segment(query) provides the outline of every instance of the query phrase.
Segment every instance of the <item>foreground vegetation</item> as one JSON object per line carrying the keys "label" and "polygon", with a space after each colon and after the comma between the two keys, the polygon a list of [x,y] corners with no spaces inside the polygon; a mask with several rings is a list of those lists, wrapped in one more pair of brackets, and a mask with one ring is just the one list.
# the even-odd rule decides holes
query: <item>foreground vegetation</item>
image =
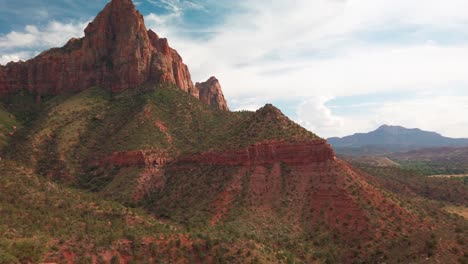
{"label": "foreground vegetation", "polygon": [[283,255],[276,256],[276,251],[248,238],[228,236],[226,231],[214,230],[201,233],[195,230],[191,231],[179,226],[160,221],[138,209],[132,209],[110,201],[103,201],[100,197],[56,184],[34,174],[32,170],[12,161],[1,161],[0,166],[0,248],[0,264],[52,262],[64,263],[69,260],[75,263],[117,263],[156,263],[189,263],[193,262],[202,263],[252,263],[268,259],[272,262],[279,262]]}

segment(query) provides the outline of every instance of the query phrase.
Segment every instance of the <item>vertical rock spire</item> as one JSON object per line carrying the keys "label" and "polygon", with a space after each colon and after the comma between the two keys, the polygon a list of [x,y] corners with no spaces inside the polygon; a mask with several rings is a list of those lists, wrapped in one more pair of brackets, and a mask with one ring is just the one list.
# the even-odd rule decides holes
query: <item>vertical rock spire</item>
{"label": "vertical rock spire", "polygon": [[199,91],[199,97],[201,101],[205,103],[213,106],[221,110],[229,111],[227,104],[222,91],[221,86],[217,78],[211,76],[206,82],[198,83],[197,82],[196,87]]}

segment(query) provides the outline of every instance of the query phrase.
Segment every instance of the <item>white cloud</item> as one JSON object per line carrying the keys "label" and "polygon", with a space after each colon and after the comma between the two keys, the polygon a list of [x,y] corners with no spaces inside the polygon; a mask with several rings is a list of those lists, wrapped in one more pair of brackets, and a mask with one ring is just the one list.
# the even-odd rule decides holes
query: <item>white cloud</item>
{"label": "white cloud", "polygon": [[332,133],[337,129],[343,127],[344,121],[342,118],[333,115],[331,111],[325,104],[331,98],[319,97],[310,98],[302,103],[297,107],[296,119],[299,124],[308,129],[317,133],[321,136],[325,136]]}
{"label": "white cloud", "polygon": [[[307,1],[294,2],[276,1],[269,5],[261,1],[249,2],[250,12],[228,18],[226,23],[215,29],[216,35],[208,40],[198,41],[186,39],[177,30],[169,27],[163,35],[168,36],[172,45],[178,48],[189,65],[196,80],[203,79],[212,74],[216,74],[226,83],[225,88],[227,94],[233,96],[241,94],[276,92],[279,97],[283,96],[281,87],[290,86],[296,95],[311,95],[323,90],[336,92],[335,96],[353,93],[360,93],[379,90],[416,88],[443,85],[445,81],[459,81],[466,82],[468,78],[462,71],[468,64],[468,45],[452,46],[442,46],[437,44],[415,43],[410,45],[365,43],[355,37],[356,33],[388,28],[393,20],[399,27],[404,24],[415,24],[431,26],[448,19],[446,13],[454,13],[454,22],[446,25],[457,24],[461,19],[459,7],[446,10],[442,7],[443,14],[438,15],[437,8],[430,9],[406,3],[418,1],[397,1],[390,4],[386,1]],[[425,18],[434,16],[434,22]],[[277,73],[266,76],[265,73]]]}
{"label": "white cloud", "polygon": [[[202,80],[214,74],[221,80],[227,98],[261,97],[266,95],[272,100],[305,98],[304,103],[298,107],[297,120],[322,136],[340,135],[373,129],[385,122],[399,122],[407,126],[419,126],[453,135],[468,135],[468,127],[462,128],[460,124],[462,117],[453,125],[451,120],[435,114],[439,121],[424,115],[413,115],[402,112],[389,113],[369,107],[369,111],[358,116],[335,116],[325,107],[323,98],[395,92],[403,94],[450,90],[454,88],[468,88],[468,76],[466,72],[468,65],[468,0],[447,0],[442,4],[437,0],[347,0],[307,0],[287,1],[256,0],[243,3],[242,12],[229,15],[220,25],[210,29],[214,34],[210,39],[192,40],[181,31],[167,23],[162,35],[169,38],[172,46],[178,50],[189,66],[195,81]],[[461,105],[456,108],[449,107],[448,116],[455,116]],[[409,103],[400,102],[401,109],[407,109]],[[441,108],[450,101],[437,101]],[[440,127],[430,124],[439,122]],[[443,126],[452,127],[442,131]],[[240,102],[229,102],[238,106]],[[437,103],[430,100],[423,103]],[[456,38],[448,42],[451,36]]]}
{"label": "white cloud", "polygon": [[257,98],[259,97],[244,97],[242,98],[232,98],[230,101],[230,106],[232,111],[241,111],[245,110],[250,111],[255,111],[260,108],[264,106],[265,104],[269,102],[267,98],[268,97]]}
{"label": "white cloud", "polygon": [[3,55],[0,56],[0,64],[4,65],[8,63],[8,62],[15,61],[24,60],[33,56],[35,52],[31,52],[25,51],[24,52],[20,52]]}
{"label": "white cloud", "polygon": [[0,63],[5,64],[10,61],[26,60],[37,54],[37,51],[41,51],[53,47],[63,46],[71,37],[80,37],[84,35],[84,29],[88,22],[68,23],[63,23],[56,21],[51,21],[44,27],[39,27],[32,25],[26,25],[23,31],[13,31],[5,35],[0,36]]}
{"label": "white cloud", "polygon": [[379,118],[389,124],[397,124],[409,127],[416,127],[428,130],[440,132],[444,135],[455,137],[468,137],[467,129],[468,119],[467,115],[468,111],[468,96],[441,96],[435,97],[422,98],[414,100],[408,100],[392,103],[384,104],[378,111]]}
{"label": "white cloud", "polygon": [[[298,106],[295,119],[298,123],[324,137],[339,136],[344,136],[360,132],[367,132],[375,129],[382,124],[399,125],[409,128],[420,128],[425,130],[438,132],[446,136],[455,137],[467,137],[467,130],[468,120],[466,116],[468,112],[468,96],[432,96],[422,97],[418,99],[409,99],[394,101],[378,104],[369,104],[364,111],[354,111],[345,115],[339,116],[333,114],[333,109],[328,108],[325,104],[328,100],[313,98]],[[347,105],[342,107],[348,108],[351,106]],[[363,105],[357,105],[359,108]]]}

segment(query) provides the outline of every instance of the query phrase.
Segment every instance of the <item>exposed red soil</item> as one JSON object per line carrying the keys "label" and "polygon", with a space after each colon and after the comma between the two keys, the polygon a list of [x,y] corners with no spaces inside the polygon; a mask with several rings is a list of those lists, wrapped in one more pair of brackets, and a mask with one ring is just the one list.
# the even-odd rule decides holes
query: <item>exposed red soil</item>
{"label": "exposed red soil", "polygon": [[397,202],[389,198],[367,182],[366,178],[343,161],[337,160],[331,147],[323,139],[305,143],[290,143],[273,141],[256,144],[246,149],[216,153],[210,152],[187,156],[177,159],[177,165],[185,168],[199,164],[209,164],[217,166],[232,166],[240,168],[232,176],[222,191],[218,193],[212,203],[213,214],[210,221],[213,225],[218,223],[226,216],[236,203],[244,187],[242,182],[247,176],[248,182],[248,190],[246,198],[247,206],[253,210],[259,209],[263,212],[269,212],[273,215],[281,209],[288,208],[283,216],[303,226],[305,230],[313,226],[326,226],[329,230],[340,233],[343,238],[354,239],[358,237],[364,241],[378,239],[382,236],[391,237],[400,236],[408,232],[412,228],[424,227],[425,223],[419,223],[413,214],[400,206]]}

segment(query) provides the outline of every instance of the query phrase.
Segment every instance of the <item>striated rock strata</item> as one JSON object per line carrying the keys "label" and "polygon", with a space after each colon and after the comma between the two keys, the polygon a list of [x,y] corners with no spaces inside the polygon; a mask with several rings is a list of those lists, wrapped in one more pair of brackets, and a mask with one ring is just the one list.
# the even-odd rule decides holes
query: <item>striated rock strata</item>
{"label": "striated rock strata", "polygon": [[[289,224],[293,223],[301,232],[312,233],[318,228],[326,228],[340,234],[341,238],[348,241],[355,241],[357,237],[364,240],[371,239],[379,239],[381,230],[390,230],[388,236],[395,237],[407,227],[415,223],[414,216],[396,203],[381,193],[373,186],[367,182],[361,173],[335,157],[334,151],[325,140],[316,140],[308,142],[292,143],[280,141],[262,142],[240,150],[201,153],[179,158],[165,168],[165,186],[184,186],[201,182],[210,186],[196,196],[190,188],[163,189],[159,192],[167,195],[162,202],[177,201],[185,197],[188,204],[192,201],[203,204],[210,204],[209,222],[214,225],[232,217],[237,217],[238,208],[247,209],[252,218],[248,221],[255,221],[260,217],[266,217],[264,221],[271,221],[272,218]],[[155,206],[156,210],[160,209],[158,202]],[[377,212],[368,208],[378,208]],[[387,223],[398,223],[392,226]],[[214,174],[217,178],[212,178]]]}
{"label": "striated rock strata", "polygon": [[[131,0],[112,0],[85,29],[85,37],[78,39],[72,38],[64,47],[51,49],[26,62],[11,62],[4,66],[0,66],[0,95],[26,90],[36,95],[38,100],[44,95],[55,95],[65,92],[71,92],[80,91],[93,86],[100,86],[115,92],[135,87],[148,82],[163,82],[172,83],[199,99],[199,91],[193,84],[189,71],[177,51],[169,47],[167,39],[161,38],[154,32],[146,29],[143,17],[136,9]],[[224,98],[219,88],[218,96]],[[224,102],[223,109],[227,109]]]}
{"label": "striated rock strata", "polygon": [[291,143],[276,141],[258,143],[247,148],[233,151],[219,152],[207,152],[195,155],[188,156],[180,158],[179,161],[184,162],[208,164],[241,165],[257,165],[272,164],[280,162],[291,165],[297,165],[334,160],[336,158],[333,150],[329,144],[324,140],[317,140],[313,141],[300,143]]}

